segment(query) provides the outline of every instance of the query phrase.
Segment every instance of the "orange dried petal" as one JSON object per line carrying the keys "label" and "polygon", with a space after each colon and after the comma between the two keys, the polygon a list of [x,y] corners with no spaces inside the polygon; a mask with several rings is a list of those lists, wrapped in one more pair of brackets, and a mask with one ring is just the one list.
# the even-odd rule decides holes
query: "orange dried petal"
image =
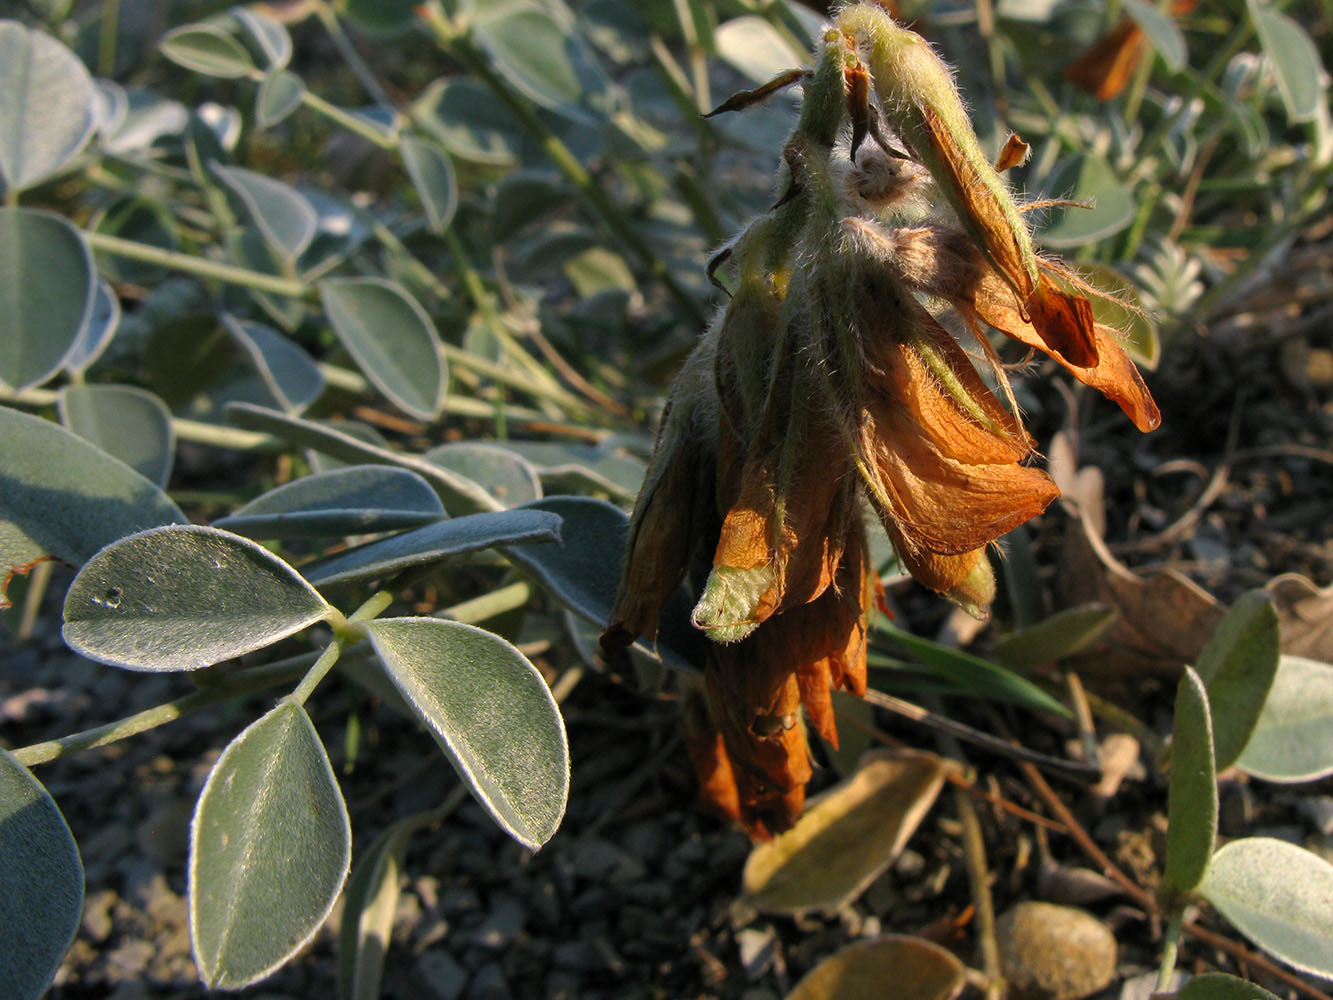
{"label": "orange dried petal", "polygon": [[1052,348],[1030,321],[1024,318],[1016,305],[1012,291],[993,275],[985,275],[977,285],[973,304],[959,303],[963,311],[973,312],[988,324],[1015,340],[1047,353],[1076,378],[1117,403],[1140,431],[1149,432],[1160,424],[1160,412],[1135,365],[1117,341],[1113,330],[1101,324],[1094,324],[1093,331],[1097,353],[1097,363],[1090,367],[1082,367]]}

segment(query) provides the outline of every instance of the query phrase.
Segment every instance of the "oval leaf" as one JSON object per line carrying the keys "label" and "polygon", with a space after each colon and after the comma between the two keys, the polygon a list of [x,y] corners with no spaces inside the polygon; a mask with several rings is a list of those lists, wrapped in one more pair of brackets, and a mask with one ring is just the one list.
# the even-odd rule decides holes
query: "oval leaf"
{"label": "oval leaf", "polygon": [[456,501],[466,509],[494,510],[499,507],[496,501],[475,483],[436,465],[373,443],[373,438],[362,439],[338,429],[249,404],[235,403],[227,405],[227,413],[230,419],[239,426],[267,432],[298,446],[310,448],[343,462],[389,464],[411,469],[436,487],[451,505]]}
{"label": "oval leaf", "polygon": [[202,981],[211,988],[240,988],[263,978],[303,948],[323,923],[335,902],[350,865],[350,826],[347,811],[325,750],[304,708],[286,701],[244,730],[223,752],[200,794],[191,829],[189,864],[189,903],[192,946]]}
{"label": "oval leaf", "polygon": [[1124,10],[1139,26],[1152,44],[1168,69],[1176,73],[1185,67],[1187,60],[1187,51],[1183,34],[1173,20],[1154,4],[1140,0],[1124,0]]}
{"label": "oval leaf", "polygon": [[1197,674],[1186,665],[1176,695],[1168,805],[1168,833],[1163,881],[1165,886],[1181,894],[1195,890],[1204,877],[1215,845],[1218,803],[1216,777],[1213,759],[1213,740],[1207,694]]}
{"label": "oval leaf", "polygon": [[504,507],[511,507],[539,499],[542,494],[541,484],[535,471],[529,463],[503,446],[468,441],[449,443],[435,447],[422,455],[422,459],[454,472],[471,480]]}
{"label": "oval leaf", "polygon": [[1324,98],[1324,73],[1317,48],[1307,32],[1295,21],[1286,15],[1265,5],[1258,0],[1247,0],[1247,5],[1265,54],[1276,76],[1278,87],[1290,121],[1296,123],[1311,121],[1317,117],[1320,103]]}
{"label": "oval leaf", "polygon": [[316,232],[318,216],[310,202],[293,188],[265,175],[239,167],[231,167],[213,163],[210,169],[243,203],[250,217],[270,246],[288,261],[294,261],[308,247]]}
{"label": "oval leaf", "polygon": [[161,53],[175,63],[193,71],[220,78],[239,78],[247,76],[256,68],[254,61],[244,46],[228,32],[215,25],[200,23],[176,28],[165,35],[159,45]]}
{"label": "oval leaf", "polygon": [[264,325],[240,320],[224,313],[221,317],[223,326],[249,355],[275,402],[288,413],[302,410],[317,399],[324,389],[323,375],[314,360],[290,338]]}
{"label": "oval leaf", "polygon": [[543,483],[567,487],[559,492],[592,489],[631,501],[638,495],[646,470],[645,464],[640,460],[618,451],[610,441],[600,446],[593,446],[555,442],[506,441],[495,445],[523,457],[536,468]]}
{"label": "oval leaf", "polygon": [[472,36],[500,73],[518,90],[538,105],[578,120],[587,120],[589,116],[579,108],[605,86],[605,80],[571,24],[561,24],[547,9],[520,0],[514,4],[492,5],[471,24]]}
{"label": "oval leaf", "polygon": [[1175,995],[1175,1000],[1280,1000],[1276,995],[1249,981],[1223,973],[1207,973],[1191,978]]}
{"label": "oval leaf", "polygon": [[1013,632],[996,642],[994,652],[995,658],[1005,665],[1017,669],[1033,668],[1052,663],[1078,652],[1102,637],[1118,619],[1118,611],[1104,604],[1090,603],[1061,611],[1030,627]]}
{"label": "oval leaf", "polygon": [[8,606],[2,595],[14,571],[27,572],[35,562],[52,557],[78,566],[108,543],[143,529],[187,520],[179,509],[157,486],[121,462],[54,423],[0,406],[0,606]]}
{"label": "oval leaf", "polygon": [[426,211],[430,229],[436,233],[442,233],[450,224],[457,206],[457,186],[453,167],[448,155],[437,143],[409,135],[400,139],[399,148],[409,175]]}
{"label": "oval leaf", "polygon": [[6,751],[0,750],[0,873],[0,982],[4,982],[6,995],[18,1000],[38,1000],[47,990],[78,930],[82,913],[84,890],[84,872],[76,843],[60,811],[44,787]]}
{"label": "oval leaf", "polygon": [[305,96],[306,90],[303,80],[293,72],[283,69],[267,73],[256,92],[255,111],[256,121],[260,128],[269,128],[283,120],[300,106]]}
{"label": "oval leaf", "polygon": [[95,88],[86,67],[67,47],[43,32],[28,29],[13,20],[0,22],[0,190],[23,191],[57,172],[82,149],[96,127],[98,107]]}
{"label": "oval leaf", "polygon": [[518,650],[497,636],[469,625],[436,618],[375,619],[364,626],[391,680],[443,748],[478,801],[512,837],[530,848],[538,848],[554,834],[564,813],[568,793],[569,773],[568,745],[562,720],[550,690],[538,672]]}
{"label": "oval leaf", "polygon": [[815,910],[832,914],[861,893],[898,855],[937,797],[945,776],[945,762],[934,754],[912,751],[876,751],[866,756],[857,772],[818,798],[791,829],[754,848],[746,862],[742,882],[746,902],[764,912],[799,913]]}
{"label": "oval leaf", "polygon": [[288,64],[293,50],[292,40],[285,26],[272,18],[255,10],[240,6],[230,8],[229,14],[253,49],[261,55],[268,70],[280,70]]}
{"label": "oval leaf", "polygon": [[1103,157],[1079,154],[1063,162],[1049,177],[1044,186],[1050,197],[1067,199],[1091,204],[1092,208],[1078,207],[1055,208],[1051,210],[1049,225],[1040,234],[1041,241],[1051,247],[1076,247],[1105,238],[1125,228],[1133,220],[1136,207],[1132,195],[1120,182]]}
{"label": "oval leaf", "polygon": [[106,278],[98,278],[92,311],[74,344],[63,360],[63,366],[68,373],[84,374],[108,347],[116,332],[121,318],[121,309],[119,299]]}
{"label": "oval leaf", "polygon": [[754,83],[765,84],[786,72],[809,63],[809,55],[795,50],[769,21],[756,15],[746,15],[727,21],[715,30],[714,39],[718,53],[724,60]]}
{"label": "oval leaf", "polygon": [[401,287],[381,278],[347,278],[322,281],[318,288],[328,319],[345,347],[369,379],[397,405],[411,415],[428,421],[437,418],[443,406],[447,376],[438,335],[425,310]]}
{"label": "oval leaf", "polygon": [[494,166],[510,166],[518,160],[517,150],[522,141],[521,127],[495,95],[482,84],[467,77],[454,77],[435,81],[425,89],[413,105],[414,117],[454,156],[470,162]]}
{"label": "oval leaf", "polygon": [[77,652],[104,663],[144,671],[194,670],[265,647],[328,616],[332,609],[290,566],[252,541],[205,526],[172,526],[149,530],[111,544],[89,560],[72,583],[65,600],[63,636],[67,644]]}
{"label": "oval leaf", "polygon": [[[863,998],[892,996],[892,1000],[949,1000],[960,992],[966,977],[964,966],[951,952],[923,938],[897,935],[885,935],[878,938],[857,942],[838,951],[811,970],[787,996],[786,1000],[859,1000]],[[892,983],[891,990],[886,994],[886,985]]]}
{"label": "oval leaf", "polygon": [[1312,780],[1333,774],[1333,665],[1300,657],[1283,655],[1280,659],[1277,672],[1249,740],[1236,762],[1242,770],[1256,777],[1275,782],[1298,782]]}
{"label": "oval leaf", "polygon": [[1271,838],[1253,837],[1235,840],[1218,849],[1199,892],[1235,926],[1266,951],[1300,971],[1333,978],[1333,865],[1312,853],[1287,842]]}
{"label": "oval leaf", "polygon": [[475,514],[442,521],[363,545],[302,567],[302,572],[311,583],[326,586],[386,577],[410,568],[423,567],[446,558],[495,546],[540,542],[559,542],[560,517],[547,512],[532,509]]}
{"label": "oval leaf", "polygon": [[1234,604],[1198,656],[1195,668],[1207,691],[1214,738],[1215,770],[1221,771],[1235,762],[1250,739],[1272,685],[1279,663],[1279,623],[1274,603],[1264,591],[1256,590],[1244,595]]}
{"label": "oval leaf", "polygon": [[425,480],[408,470],[388,466],[358,465],[310,475],[275,488],[237,509],[232,515],[218,520],[213,526],[254,538],[280,538],[307,535],[321,536],[359,534],[413,527],[438,520],[446,515],[437,494]]}
{"label": "oval leaf", "polygon": [[75,384],[60,389],[58,405],[62,423],[72,431],[125,463],[151,481],[165,488],[173,464],[175,442],[170,413],[158,397],[148,391],[129,386]]}
{"label": "oval leaf", "polygon": [[96,286],[91,253],[82,235],[66,220],[53,214],[12,207],[0,209],[0,383],[18,392],[43,383],[60,369],[62,362],[74,348],[92,317]]}

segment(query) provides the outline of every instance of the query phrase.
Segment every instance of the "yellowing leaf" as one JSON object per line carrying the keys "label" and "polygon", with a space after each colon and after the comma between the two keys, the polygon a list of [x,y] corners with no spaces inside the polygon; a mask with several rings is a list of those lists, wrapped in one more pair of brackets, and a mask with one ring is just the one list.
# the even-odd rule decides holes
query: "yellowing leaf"
{"label": "yellowing leaf", "polygon": [[817,799],[793,828],[752,850],[743,872],[743,889],[749,903],[762,911],[792,913],[815,910],[832,913],[851,901],[894,860],[935,799],[943,783],[947,764],[935,754],[911,751],[878,751],[868,754],[856,773]]}
{"label": "yellowing leaf", "polygon": [[785,1000],[859,1000],[866,997],[883,997],[895,1000],[949,1000],[957,995],[964,983],[964,968],[955,956],[941,947],[921,938],[896,935],[887,935],[848,946],[824,961],[802,979]]}

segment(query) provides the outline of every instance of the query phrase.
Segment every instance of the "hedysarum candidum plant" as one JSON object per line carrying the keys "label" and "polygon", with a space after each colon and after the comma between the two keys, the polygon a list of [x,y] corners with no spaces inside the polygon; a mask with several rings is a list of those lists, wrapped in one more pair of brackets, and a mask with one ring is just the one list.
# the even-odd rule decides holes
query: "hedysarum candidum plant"
{"label": "hedysarum candidum plant", "polygon": [[[811,771],[801,706],[820,735],[837,745],[831,688],[865,693],[868,619],[879,583],[868,560],[861,510],[868,500],[915,579],[980,615],[995,596],[987,545],[1044,510],[1059,493],[1047,473],[1026,463],[1035,449],[1016,412],[1007,378],[986,338],[990,328],[1048,355],[1078,379],[1115,400],[1143,432],[1158,425],[1159,412],[1114,331],[1096,322],[1087,295],[1096,293],[1060,264],[1037,253],[1021,210],[978,144],[950,71],[922,39],[873,5],[843,8],[826,34],[814,73],[806,77],[802,115],[785,148],[781,198],[718,254],[734,270],[734,295],[676,378],[634,516],[622,594],[602,641],[608,653],[655,632],[662,606],[685,575],[698,590],[692,621],[711,639],[703,686],[686,706],[686,737],[707,801],[760,838],[787,828],[799,817]],[[985,382],[951,329],[976,342],[1007,405]]]}

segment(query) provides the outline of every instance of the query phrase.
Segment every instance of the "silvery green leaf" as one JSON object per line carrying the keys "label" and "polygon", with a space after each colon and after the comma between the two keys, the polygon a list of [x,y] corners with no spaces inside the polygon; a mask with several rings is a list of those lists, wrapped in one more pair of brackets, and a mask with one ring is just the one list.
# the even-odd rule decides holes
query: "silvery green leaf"
{"label": "silvery green leaf", "polygon": [[58,372],[91,321],[97,291],[92,254],[81,232],[60,215],[16,207],[0,208],[0,384],[18,392],[41,384]]}
{"label": "silvery green leaf", "polygon": [[558,542],[560,518],[549,512],[519,509],[475,514],[444,520],[389,537],[369,542],[333,556],[304,565],[301,571],[311,583],[326,587],[338,584],[382,578],[413,568],[426,566],[447,558],[498,546]]}
{"label": "silvery green leaf", "polygon": [[[187,521],[180,509],[154,484],[117,459],[52,422],[0,406],[0,477],[5,482],[0,491],[0,578],[6,583],[13,572],[25,573],[43,559],[58,559],[78,566],[104,546],[117,539],[154,526]],[[7,604],[0,585],[0,607]]]}
{"label": "silvery green leaf", "polygon": [[1299,971],[1333,978],[1333,865],[1317,855],[1285,841],[1264,837],[1246,837],[1229,842],[1217,851],[1199,891],[1225,918],[1263,949]]}
{"label": "silvery green leaf", "polygon": [[58,405],[62,423],[69,429],[125,463],[158,486],[165,488],[174,462],[175,440],[170,411],[155,394],[134,386],[71,384],[59,390]]}
{"label": "silvery green leaf", "polygon": [[375,619],[364,626],[393,683],[451,759],[476,798],[503,829],[525,846],[537,849],[553,835],[564,813],[569,788],[569,758],[566,734],[559,710],[543,677],[517,649],[499,637],[473,626],[432,618]]}
{"label": "silvery green leaf", "polygon": [[0,191],[23,191],[54,175],[82,149],[97,124],[97,104],[92,79],[81,61],[67,47],[45,32],[29,29],[15,21],[0,21]]}
{"label": "silvery green leaf", "polygon": [[0,982],[4,983],[5,996],[18,1000],[38,1000],[46,993],[78,930],[83,907],[84,873],[77,846],[61,813],[46,789],[6,751],[0,748]]}
{"label": "silvery green leaf", "polygon": [[215,522],[213,526],[253,538],[276,538],[362,534],[420,526],[441,519],[446,515],[437,494],[426,481],[411,471],[390,466],[358,465],[307,475],[269,491]]}
{"label": "silvery green leaf", "polygon": [[172,525],[141,532],[107,546],[86,562],[65,596],[63,638],[72,649],[92,659],[133,670],[154,671],[195,670],[269,645],[331,615],[333,609],[285,562],[250,540],[217,529],[192,525]]}
{"label": "silvery green leaf", "polygon": [[286,700],[238,735],[218,759],[199,797],[191,829],[189,860],[189,912],[192,947],[202,981],[211,988],[240,988],[262,979],[301,950],[319,929],[333,907],[350,866],[351,831],[347,810],[324,748],[304,708]]}

